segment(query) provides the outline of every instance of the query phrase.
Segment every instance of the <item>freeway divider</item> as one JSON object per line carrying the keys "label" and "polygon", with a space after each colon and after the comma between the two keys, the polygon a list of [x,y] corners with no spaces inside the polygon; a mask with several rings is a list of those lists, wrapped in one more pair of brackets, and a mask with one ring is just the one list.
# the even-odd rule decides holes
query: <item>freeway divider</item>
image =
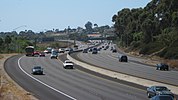
{"label": "freeway divider", "polygon": [[76,64],[86,69],[102,74],[113,78],[129,82],[144,86],[148,87],[156,85],[157,86],[165,86],[169,88],[174,94],[178,95],[178,87],[176,86],[171,85],[159,82],[157,82],[150,80],[137,77],[125,74],[124,74],[117,72],[112,71],[102,68],[97,67],[83,62],[75,59],[73,58],[68,54],[67,53],[67,58]]}

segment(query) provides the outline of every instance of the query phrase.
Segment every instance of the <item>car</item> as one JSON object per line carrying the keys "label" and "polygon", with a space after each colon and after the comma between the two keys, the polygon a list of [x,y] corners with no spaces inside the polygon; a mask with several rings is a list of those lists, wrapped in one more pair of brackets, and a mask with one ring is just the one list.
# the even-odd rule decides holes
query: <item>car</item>
{"label": "car", "polygon": [[148,87],[147,90],[147,94],[148,98],[155,97],[153,96],[160,95],[169,95],[173,97],[174,99],[174,95],[167,87],[163,86],[150,86],[152,87]]}
{"label": "car", "polygon": [[88,49],[83,49],[83,53],[88,53]]}
{"label": "car", "polygon": [[61,48],[57,51],[59,51],[59,53],[65,53],[65,48]]}
{"label": "car", "polygon": [[128,57],[125,55],[120,55],[119,57],[119,61],[122,62],[128,62]]}
{"label": "car", "polygon": [[55,58],[56,60],[58,56],[58,53],[56,52],[52,52],[50,58],[51,56],[51,59]]}
{"label": "car", "polygon": [[87,51],[92,52],[92,48],[88,48],[90,49]]}
{"label": "car", "polygon": [[43,68],[40,66],[34,66],[32,69],[32,74],[37,75],[35,74],[42,75],[43,75]]}
{"label": "car", "polygon": [[153,97],[149,100],[174,100],[174,98],[172,96],[168,95],[157,95]]}
{"label": "car", "polygon": [[110,50],[113,51],[114,48],[112,46]]}
{"label": "car", "polygon": [[169,66],[168,65],[164,63],[159,63],[161,64],[156,64],[156,70],[167,70],[168,71],[169,70]]}
{"label": "car", "polygon": [[93,48],[92,53],[93,54],[97,54],[98,52],[97,48]]}
{"label": "car", "polygon": [[73,69],[74,65],[73,62],[69,60],[65,60],[63,64],[63,68],[67,69],[68,68]]}
{"label": "car", "polygon": [[70,51],[70,48],[65,48],[65,51]]}
{"label": "car", "polygon": [[43,52],[48,54],[49,53],[48,50],[44,50]]}
{"label": "car", "polygon": [[39,55],[41,57],[45,57],[45,52],[40,52]]}
{"label": "car", "polygon": [[117,51],[118,50],[114,49],[113,48],[112,53],[117,53]]}
{"label": "car", "polygon": [[74,52],[73,48],[69,48],[68,54],[70,55],[70,54]]}
{"label": "car", "polygon": [[98,49],[96,50],[101,51],[102,47],[98,47]]}
{"label": "car", "polygon": [[36,51],[33,53],[34,57],[39,57],[40,53],[39,51]]}

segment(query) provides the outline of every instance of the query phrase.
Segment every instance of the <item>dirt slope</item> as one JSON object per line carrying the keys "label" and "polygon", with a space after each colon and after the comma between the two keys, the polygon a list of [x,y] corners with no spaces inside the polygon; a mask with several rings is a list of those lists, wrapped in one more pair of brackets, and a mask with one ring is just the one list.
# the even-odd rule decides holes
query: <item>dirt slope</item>
{"label": "dirt slope", "polygon": [[7,59],[12,56],[17,55],[15,54],[0,54],[0,100],[38,100],[34,97],[28,92],[23,89],[17,84],[8,76],[4,70],[4,66],[3,66],[6,59]]}

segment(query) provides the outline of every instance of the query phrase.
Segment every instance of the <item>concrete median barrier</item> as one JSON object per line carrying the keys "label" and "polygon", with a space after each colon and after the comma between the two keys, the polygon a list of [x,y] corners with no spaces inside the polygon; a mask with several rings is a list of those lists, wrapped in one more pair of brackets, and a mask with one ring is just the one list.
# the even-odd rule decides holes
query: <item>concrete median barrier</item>
{"label": "concrete median barrier", "polygon": [[157,82],[150,80],[137,77],[124,74],[108,70],[100,68],[97,67],[89,64],[87,64],[83,62],[77,60],[73,58],[69,55],[67,55],[67,58],[76,64],[83,67],[84,68],[98,73],[114,78],[121,80],[127,81],[130,82],[144,86],[148,87],[151,86],[156,85],[165,86],[169,88],[174,94],[178,95],[178,87],[176,86],[171,85],[163,83]]}

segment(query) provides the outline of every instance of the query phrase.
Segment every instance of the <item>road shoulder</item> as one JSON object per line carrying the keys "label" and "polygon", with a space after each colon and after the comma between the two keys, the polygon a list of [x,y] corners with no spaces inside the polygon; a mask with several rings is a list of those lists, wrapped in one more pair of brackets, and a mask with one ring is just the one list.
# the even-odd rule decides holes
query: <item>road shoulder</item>
{"label": "road shoulder", "polygon": [[11,79],[5,71],[4,68],[4,64],[7,59],[13,56],[18,55],[16,54],[0,54],[1,58],[0,56],[0,100],[38,100],[35,97],[28,92],[26,91],[22,88],[16,83]]}

